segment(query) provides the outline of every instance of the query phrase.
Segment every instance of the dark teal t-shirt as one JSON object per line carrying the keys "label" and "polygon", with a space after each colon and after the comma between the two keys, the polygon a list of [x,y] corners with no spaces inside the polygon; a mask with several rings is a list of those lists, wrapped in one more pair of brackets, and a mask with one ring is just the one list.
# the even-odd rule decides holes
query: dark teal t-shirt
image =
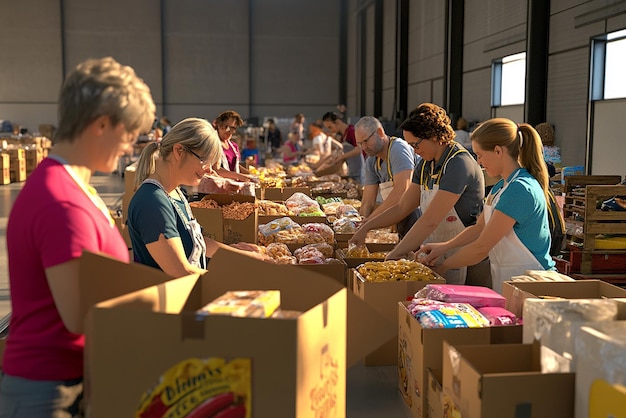
{"label": "dark teal t-shirt", "polygon": [[[193,243],[185,224],[178,214],[171,201],[166,195],[164,191],[154,184],[144,183],[135,193],[129,204],[127,224],[132,246],[134,261],[142,264],[161,269],[149,253],[145,244],[156,242],[162,233],[166,239],[180,237],[187,257],[191,254]],[[180,207],[182,213],[186,214],[184,202],[175,200],[176,204]]]}

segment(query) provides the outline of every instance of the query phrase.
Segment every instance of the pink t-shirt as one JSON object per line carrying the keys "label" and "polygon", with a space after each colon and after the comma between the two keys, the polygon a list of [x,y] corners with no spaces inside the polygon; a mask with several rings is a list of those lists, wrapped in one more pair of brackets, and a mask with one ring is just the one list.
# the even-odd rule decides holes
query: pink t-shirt
{"label": "pink t-shirt", "polygon": [[[294,156],[288,157],[289,156],[283,157],[283,161],[286,163],[294,162],[297,161],[298,157],[297,155],[292,155]],[[291,152],[294,153],[298,150],[295,144],[291,141],[286,141],[285,145],[290,148]]]}
{"label": "pink t-shirt", "polygon": [[14,203],[9,218],[7,228],[7,243],[12,311],[10,330],[2,365],[3,371],[9,375],[35,380],[67,380],[83,377],[83,363],[84,335],[72,333],[66,329],[56,308],[45,274],[45,269],[64,263],[80,256],[83,250],[104,253],[125,262],[129,261],[127,247],[118,231],[80,188],[61,164],[52,159],[44,159],[29,177]]}
{"label": "pink t-shirt", "polygon": [[230,144],[228,149],[223,148],[223,152],[226,159],[228,163],[228,167],[222,167],[227,168],[231,171],[238,172],[237,167],[238,162],[239,150],[237,144],[229,140]]}

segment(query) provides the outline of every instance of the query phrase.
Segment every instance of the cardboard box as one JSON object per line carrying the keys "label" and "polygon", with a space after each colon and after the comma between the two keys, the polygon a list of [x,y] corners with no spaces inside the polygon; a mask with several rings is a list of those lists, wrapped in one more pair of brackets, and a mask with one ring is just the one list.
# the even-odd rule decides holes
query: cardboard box
{"label": "cardboard box", "polygon": [[311,271],[328,277],[338,282],[342,286],[346,287],[346,267],[345,263],[341,262],[340,263],[324,264],[297,264],[296,267]]}
{"label": "cardboard box", "polygon": [[[624,365],[626,361],[626,320],[604,323],[595,323],[581,328],[576,344],[577,357],[576,372],[575,418],[600,417],[621,417],[617,412],[624,413],[626,404],[622,402],[618,409],[613,406],[613,410],[609,411],[610,402],[608,395],[612,392],[608,386],[613,385],[621,386],[622,390],[626,385],[626,369]],[[604,404],[606,413],[595,415],[591,414],[595,407],[589,404]],[[600,386],[603,390],[598,391],[595,386]],[[593,393],[597,391],[601,393]]]}
{"label": "cardboard box", "polygon": [[[23,156],[20,158],[10,158],[10,168],[9,173],[11,182],[22,182],[26,180],[26,162]],[[15,151],[25,151],[21,149],[19,150],[12,150]]]}
{"label": "cardboard box", "polygon": [[25,150],[26,169],[27,172],[32,172],[43,159],[43,150],[38,147]]}
{"label": "cardboard box", "polygon": [[9,154],[5,153],[0,153],[0,184],[4,185],[11,183],[10,168],[10,158]]}
{"label": "cardboard box", "polygon": [[530,297],[534,298],[546,296],[559,297],[569,299],[617,298],[622,298],[626,297],[626,289],[610,284],[600,280],[578,280],[558,282],[546,281],[542,282],[538,281],[534,282],[508,281],[503,282],[503,295],[506,299],[506,308],[517,316],[522,318],[523,312],[523,304],[525,299]]}
{"label": "cardboard box", "polygon": [[427,407],[427,416],[430,418],[444,418],[443,399],[442,374],[442,370],[432,370],[427,368],[428,378]]}
{"label": "cardboard box", "polygon": [[405,301],[428,284],[446,284],[445,279],[441,278],[430,281],[404,281],[382,282],[367,282],[357,271],[353,275],[352,290],[358,297],[366,302],[380,313],[384,317],[395,324],[396,333],[382,346],[364,358],[364,362],[365,366],[398,365],[398,338],[397,333],[398,327],[396,322],[398,318],[397,307],[398,302]]}
{"label": "cardboard box", "polygon": [[[241,220],[227,219],[223,218],[221,209],[200,208],[192,207],[192,211],[194,216],[202,226],[205,236],[226,244],[230,244],[240,242],[257,243],[258,221],[258,209],[255,208],[253,212],[245,219]],[[210,194],[202,198],[215,200],[220,206],[224,206],[234,202],[247,202],[254,203],[256,199],[254,196],[214,194]]]}
{"label": "cardboard box", "polygon": [[423,328],[407,309],[409,302],[398,302],[398,383],[401,394],[405,402],[412,412],[414,417],[426,417],[428,389],[428,380],[427,369],[433,370],[442,369],[442,362],[443,342],[447,341],[453,344],[487,344],[520,343],[522,338],[522,326],[509,326],[485,328],[436,328]]}
{"label": "cardboard box", "polygon": [[574,393],[575,375],[571,373],[542,373],[539,361],[539,344],[456,345],[444,340],[443,347],[443,393],[452,400],[456,409],[460,412],[459,416],[478,418],[529,417],[571,418],[574,410]]}
{"label": "cardboard box", "polygon": [[293,194],[298,192],[306,194],[307,196],[311,196],[311,191],[310,187],[302,186],[304,187],[293,187],[273,188],[269,188],[261,189],[261,194],[263,199],[267,200],[278,201],[284,201],[293,195]]}
{"label": "cardboard box", "polygon": [[113,216],[113,218],[120,234],[124,240],[126,244],[128,249],[131,249],[132,247],[131,239],[130,238],[128,229],[126,224],[123,220],[123,216]]}
{"label": "cardboard box", "polygon": [[[218,250],[210,263],[208,273],[202,276],[191,275],[100,303],[91,311],[87,331],[86,365],[90,411],[92,417],[132,416],[144,392],[154,386],[163,372],[184,360],[195,357],[250,358],[252,367],[252,417],[316,417],[325,416],[346,417],[346,368],[388,338],[388,322],[339,284],[323,276],[291,266],[274,265],[224,250]],[[295,318],[267,319],[220,316],[196,317],[195,311],[228,290],[277,290],[281,290],[281,308],[303,312]],[[233,274],[233,266],[237,266],[237,274]]]}

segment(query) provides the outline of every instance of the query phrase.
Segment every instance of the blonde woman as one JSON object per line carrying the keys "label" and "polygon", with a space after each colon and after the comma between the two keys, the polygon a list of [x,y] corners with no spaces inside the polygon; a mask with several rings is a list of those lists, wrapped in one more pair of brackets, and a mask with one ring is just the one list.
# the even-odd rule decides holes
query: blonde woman
{"label": "blonde woman", "polygon": [[494,290],[501,292],[503,281],[522,274],[527,270],[553,270],[555,264],[549,253],[551,240],[547,212],[548,186],[548,172],[543,159],[541,139],[533,127],[527,124],[518,125],[509,119],[498,118],[485,121],[471,135],[473,148],[479,162],[490,176],[501,176],[502,180],[495,184],[487,197],[483,212],[475,225],[467,228],[454,238],[446,242],[427,244],[420,251],[428,254],[427,262],[432,262],[442,254],[451,249],[464,246],[434,269],[440,273],[445,273],[448,269],[471,265],[489,256]]}
{"label": "blonde woman", "polygon": [[186,198],[179,185],[197,186],[205,174],[205,168],[215,164],[222,158],[222,149],[218,133],[207,120],[196,118],[188,118],[175,125],[160,142],[150,144],[143,150],[138,163],[135,180],[137,189],[129,205],[128,216],[128,226],[135,261],[150,266],[160,269],[172,277],[178,277],[193,273],[205,273],[207,260],[219,247],[230,248],[213,240],[205,240],[199,224],[194,218]]}

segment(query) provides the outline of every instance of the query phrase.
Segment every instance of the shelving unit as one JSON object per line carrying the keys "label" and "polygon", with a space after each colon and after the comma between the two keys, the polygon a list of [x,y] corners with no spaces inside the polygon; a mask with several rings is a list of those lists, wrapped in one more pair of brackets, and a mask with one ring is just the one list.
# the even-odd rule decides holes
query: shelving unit
{"label": "shelving unit", "polygon": [[[568,234],[567,241],[573,243],[578,243],[578,246],[570,245],[570,272],[585,275],[604,273],[609,273],[613,276],[623,274],[626,283],[626,249],[620,250],[607,250],[597,248],[596,237],[600,234],[607,234],[626,235],[626,211],[604,211],[600,209],[601,203],[613,197],[626,195],[626,186],[617,184],[621,181],[621,176],[570,176],[565,178],[563,214],[567,224],[581,227],[583,236]],[[583,248],[578,248],[581,244]]]}

